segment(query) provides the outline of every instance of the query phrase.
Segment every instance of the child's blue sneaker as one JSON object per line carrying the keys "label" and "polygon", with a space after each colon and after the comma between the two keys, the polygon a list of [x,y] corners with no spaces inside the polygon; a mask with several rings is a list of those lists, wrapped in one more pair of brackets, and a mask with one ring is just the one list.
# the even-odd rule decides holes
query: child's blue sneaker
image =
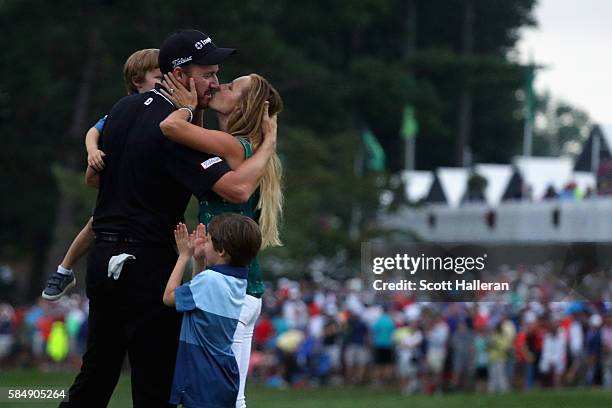
{"label": "child's blue sneaker", "polygon": [[74,274],[66,275],[67,274],[62,274],[56,271],[50,277],[47,282],[47,286],[42,293],[42,297],[47,300],[56,300],[60,298],[69,290],[76,285],[76,279]]}

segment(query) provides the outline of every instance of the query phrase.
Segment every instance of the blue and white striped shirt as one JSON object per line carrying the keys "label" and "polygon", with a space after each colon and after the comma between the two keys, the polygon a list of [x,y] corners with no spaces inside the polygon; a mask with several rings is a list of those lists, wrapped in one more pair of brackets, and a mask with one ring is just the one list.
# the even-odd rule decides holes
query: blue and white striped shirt
{"label": "blue and white striped shirt", "polygon": [[184,313],[177,356],[172,390],[170,402],[174,404],[182,404],[189,407],[223,408],[235,406],[239,384],[239,373],[235,357],[231,348],[240,313],[246,293],[248,268],[225,265],[213,266],[197,275],[189,282],[182,285],[175,290],[176,310]]}

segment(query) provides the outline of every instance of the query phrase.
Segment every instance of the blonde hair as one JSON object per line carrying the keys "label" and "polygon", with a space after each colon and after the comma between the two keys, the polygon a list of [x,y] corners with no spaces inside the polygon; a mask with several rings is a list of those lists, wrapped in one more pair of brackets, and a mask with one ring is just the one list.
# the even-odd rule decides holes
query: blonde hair
{"label": "blonde hair", "polygon": [[[251,85],[245,90],[239,103],[239,108],[232,112],[228,120],[228,132],[234,136],[246,138],[255,152],[263,140],[262,125],[262,119],[265,101],[269,102],[268,112],[270,116],[281,112],[283,108],[283,101],[279,94],[266,79],[256,74],[250,74]],[[279,236],[279,226],[282,215],[283,195],[281,186],[282,180],[282,165],[276,152],[269,160],[260,184],[260,196],[257,207],[261,212],[259,220],[262,236],[262,249],[268,246],[282,246]]]}
{"label": "blonde hair", "polygon": [[134,83],[143,81],[147,72],[154,69],[159,68],[159,49],[143,49],[133,53],[125,62],[123,70],[124,81],[127,93],[131,94],[138,91]]}

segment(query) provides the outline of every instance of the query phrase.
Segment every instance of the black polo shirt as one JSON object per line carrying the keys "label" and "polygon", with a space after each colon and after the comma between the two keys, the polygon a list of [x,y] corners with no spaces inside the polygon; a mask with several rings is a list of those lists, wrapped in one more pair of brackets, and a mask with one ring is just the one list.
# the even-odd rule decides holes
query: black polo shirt
{"label": "black polo shirt", "polygon": [[231,169],[219,158],[187,148],[171,141],[162,134],[158,124],[176,109],[172,103],[156,90],[140,94],[130,95],[117,102],[108,115],[100,141],[100,149],[105,152],[105,169],[101,173],[100,186],[93,218],[93,229],[95,233],[104,232],[119,233],[134,239],[149,242],[174,242],[173,230],[178,222],[183,221],[183,215],[192,194],[199,198],[209,191],[219,178]]}

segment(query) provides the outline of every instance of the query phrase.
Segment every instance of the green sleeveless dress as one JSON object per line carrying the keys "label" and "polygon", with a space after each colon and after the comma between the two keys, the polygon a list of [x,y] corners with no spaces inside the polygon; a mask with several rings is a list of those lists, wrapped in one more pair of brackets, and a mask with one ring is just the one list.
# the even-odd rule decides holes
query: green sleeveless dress
{"label": "green sleeveless dress", "polygon": [[[212,191],[203,198],[199,204],[199,222],[207,226],[214,216],[220,214],[230,212],[238,213],[253,219],[257,222],[259,222],[260,211],[256,209],[259,200],[260,192],[258,188],[246,203],[234,204],[226,201]],[[247,289],[246,293],[257,298],[261,298],[265,290],[265,286],[261,278],[260,266],[257,256],[249,266]],[[245,158],[247,159],[253,155],[252,150],[250,145],[246,139],[240,138],[239,140],[245,150]]]}

